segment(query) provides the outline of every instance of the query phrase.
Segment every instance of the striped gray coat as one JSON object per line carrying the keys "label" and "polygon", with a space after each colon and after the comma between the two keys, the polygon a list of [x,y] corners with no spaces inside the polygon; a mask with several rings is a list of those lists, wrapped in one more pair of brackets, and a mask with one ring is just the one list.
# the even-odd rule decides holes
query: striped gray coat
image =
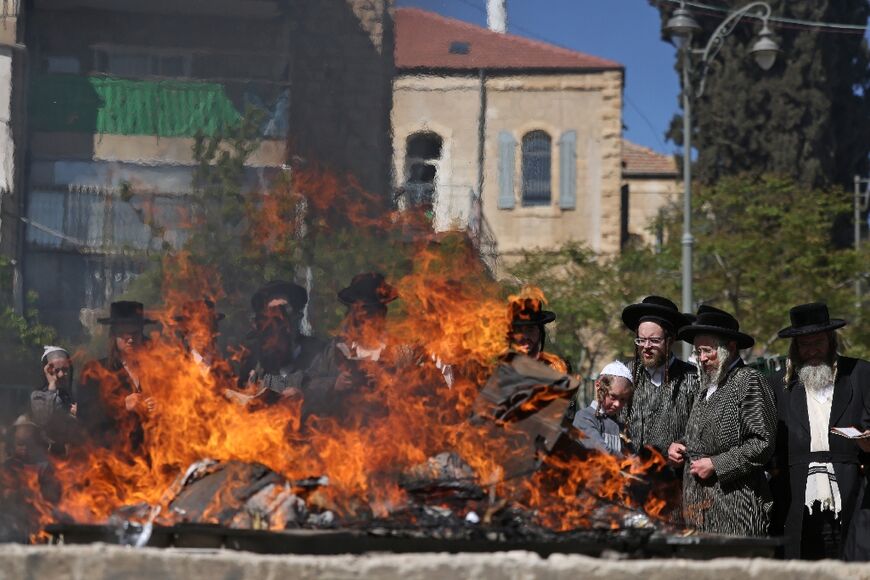
{"label": "striped gray coat", "polygon": [[683,439],[689,415],[698,390],[698,376],[694,366],[674,357],[668,369],[667,382],[657,387],[651,381],[647,372],[642,369],[635,373],[638,377],[631,406],[626,414],[625,422],[634,449],[639,450],[645,446],[650,446],[666,456],[670,444]]}
{"label": "striped gray coat", "polygon": [[711,397],[706,400],[706,390],[700,391],[689,417],[685,442],[689,460],[705,457],[711,458],[716,475],[704,482],[692,475],[687,466],[683,475],[683,514],[687,526],[703,532],[751,536],[762,536],[768,533],[772,500],[764,468],[774,451],[776,427],[776,408],[772,389],[766,378],[759,372],[743,365],[742,361],[738,361]]}

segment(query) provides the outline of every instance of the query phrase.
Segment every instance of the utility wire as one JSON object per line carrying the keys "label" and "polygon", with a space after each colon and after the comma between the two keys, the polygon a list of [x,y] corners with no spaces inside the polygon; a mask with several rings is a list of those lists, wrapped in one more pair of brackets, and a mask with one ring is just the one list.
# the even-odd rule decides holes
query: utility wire
{"label": "utility wire", "polygon": [[[781,28],[800,29],[808,29],[836,33],[862,34],[867,31],[868,25],[849,24],[818,21],[813,21],[791,18],[775,16],[771,15],[768,19],[768,23],[774,23],[779,24]],[[685,5],[710,14],[719,14],[724,13],[726,14],[732,11],[727,8],[691,1],[684,1]],[[681,0],[658,0],[659,3],[665,2],[677,5],[682,4]],[[744,15],[744,18],[750,18],[761,19],[761,17],[752,13]]]}
{"label": "utility wire", "polygon": [[[641,108],[629,98],[627,94],[622,94],[627,105],[631,107],[641,118],[651,131],[664,151],[668,148],[660,136],[659,132]],[[520,32],[533,39],[569,50],[576,51],[575,49],[564,46],[545,37],[535,32],[520,26],[511,24],[509,28]],[[458,0],[459,2],[476,10],[481,13],[486,14],[486,9],[480,5],[468,0]]]}

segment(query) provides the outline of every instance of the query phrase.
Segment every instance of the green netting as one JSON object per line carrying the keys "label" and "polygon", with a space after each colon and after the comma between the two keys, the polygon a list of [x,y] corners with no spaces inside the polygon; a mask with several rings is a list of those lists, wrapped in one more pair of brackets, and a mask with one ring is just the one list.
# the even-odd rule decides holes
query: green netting
{"label": "green netting", "polygon": [[240,114],[227,96],[223,85],[216,83],[181,81],[150,81],[68,75],[41,75],[33,79],[29,101],[31,125],[35,131],[52,132],[76,132],[130,135],[155,135],[167,137],[190,137],[199,132],[211,135],[239,121]]}

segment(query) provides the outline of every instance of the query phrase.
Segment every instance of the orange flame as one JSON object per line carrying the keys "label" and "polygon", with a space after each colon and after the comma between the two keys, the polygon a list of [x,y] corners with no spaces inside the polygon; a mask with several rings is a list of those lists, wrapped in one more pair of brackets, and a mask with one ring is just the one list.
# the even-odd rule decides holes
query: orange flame
{"label": "orange flame", "polygon": [[[304,400],[288,398],[270,406],[241,406],[224,395],[236,386],[227,372],[213,372],[190,354],[189,346],[169,335],[156,335],[129,361],[141,379],[143,396],[153,400],[157,408],[126,411],[118,380],[105,371],[100,376],[104,400],[122,420],[119,435],[108,447],[87,446],[54,466],[64,489],[57,508],[80,522],[103,522],[119,507],[139,503],[161,506],[161,521],[169,522],[179,517],[167,508],[187,467],[204,458],[262,464],[292,481],[326,474],[330,485],[311,495],[310,502],[349,516],[365,509],[383,517],[409,501],[399,482],[399,475],[442,451],[453,450],[473,468],[480,484],[523,503],[553,529],[564,530],[590,522],[602,499],[616,503],[630,502],[627,480],[658,465],[661,457],[645,462],[600,455],[581,461],[547,457],[544,470],[527,481],[504,482],[505,465],[517,454],[529,454],[529,448],[512,448],[486,428],[468,420],[481,387],[506,349],[510,318],[546,305],[544,293],[530,286],[511,298],[507,320],[497,284],[490,279],[464,236],[430,236],[421,239],[411,252],[412,271],[392,282],[400,292],[399,315],[388,317],[383,327],[366,329],[385,344],[383,360],[358,362],[368,384],[349,391],[336,391],[335,405],[343,410],[342,415],[303,413]],[[347,186],[332,175],[315,171],[296,174],[292,188],[285,183],[259,200],[248,236],[264,252],[292,252],[305,227],[336,228],[340,218],[363,230],[392,231],[416,228],[420,221],[412,214],[382,218],[383,212],[373,210],[375,198],[354,186],[355,195],[345,197]],[[219,275],[182,253],[175,256],[163,287],[165,308],[159,315],[165,327],[174,328],[188,301],[223,297]],[[185,330],[192,341],[206,342],[213,331],[208,312],[185,317]],[[217,522],[216,510],[235,501],[230,493],[219,498],[202,517]],[[141,425],[142,442],[134,448],[130,436]],[[657,500],[649,499],[647,510],[657,513],[664,508]],[[577,491],[595,488],[595,496]],[[263,525],[281,527],[274,519]]]}

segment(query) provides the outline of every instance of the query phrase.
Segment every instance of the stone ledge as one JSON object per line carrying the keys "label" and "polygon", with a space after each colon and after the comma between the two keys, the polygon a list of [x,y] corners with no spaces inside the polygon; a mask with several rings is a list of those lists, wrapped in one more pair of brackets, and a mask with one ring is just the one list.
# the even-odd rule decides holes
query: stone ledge
{"label": "stone ledge", "polygon": [[611,580],[627,580],[640,577],[650,580],[670,580],[674,578],[690,578],[694,580],[728,580],[734,578],[754,578],[766,580],[810,579],[815,580],[867,578],[870,573],[870,564],[850,564],[832,561],[808,562],[753,559],[719,559],[707,561],[675,560],[607,560],[575,555],[554,555],[546,559],[529,552],[511,552],[488,554],[377,554],[361,556],[262,556],[244,552],[222,551],[214,552],[123,548],[96,544],[87,546],[0,546],[0,580],[27,578],[61,578],[97,580],[124,578],[157,578],[193,580],[216,580],[226,578],[237,580],[268,580],[284,578],[370,578],[422,580],[449,578],[520,578],[544,577],[551,579],[575,580],[578,576]]}

